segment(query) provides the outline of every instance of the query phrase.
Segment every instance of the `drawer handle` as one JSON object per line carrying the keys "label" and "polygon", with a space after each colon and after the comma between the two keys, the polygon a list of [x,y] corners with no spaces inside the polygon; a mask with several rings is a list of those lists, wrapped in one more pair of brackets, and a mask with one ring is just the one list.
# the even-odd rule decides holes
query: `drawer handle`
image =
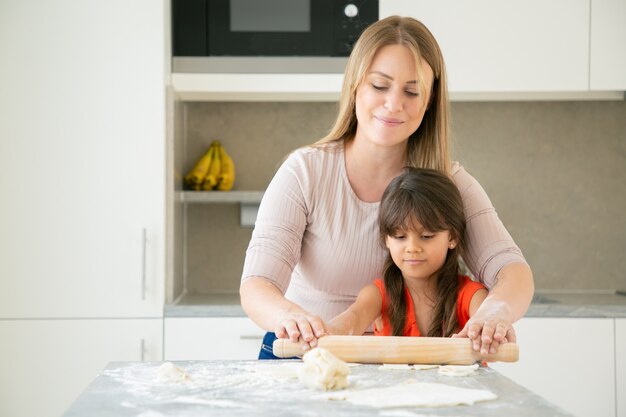
{"label": "drawer handle", "polygon": [[240,338],[240,340],[262,340],[264,336],[265,335],[241,335]]}
{"label": "drawer handle", "polygon": [[146,228],[142,228],[142,256],[141,260],[142,262],[141,285],[141,301],[145,300],[146,286],[146,256],[147,236],[147,232]]}

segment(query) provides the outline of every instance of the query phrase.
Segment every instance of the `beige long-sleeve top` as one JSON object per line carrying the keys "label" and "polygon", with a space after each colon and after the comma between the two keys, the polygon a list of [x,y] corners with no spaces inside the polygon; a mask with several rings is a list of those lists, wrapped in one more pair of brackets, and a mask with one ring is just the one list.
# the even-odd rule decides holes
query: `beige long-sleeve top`
{"label": "beige long-sleeve top", "polygon": [[[360,290],[381,275],[386,250],[380,243],[377,219],[380,202],[363,202],[356,196],[349,183],[345,167],[343,141],[320,147],[299,148],[285,160],[270,183],[262,200],[244,264],[242,281],[253,276],[263,277],[275,284],[289,299],[309,312],[327,320],[336,316],[352,304]],[[471,272],[489,288],[494,284],[496,275],[503,266],[517,262],[526,263],[524,257],[498,217],[489,199],[480,184],[458,164],[452,165],[452,176],[462,195],[467,222],[466,240],[469,252],[464,260]]]}

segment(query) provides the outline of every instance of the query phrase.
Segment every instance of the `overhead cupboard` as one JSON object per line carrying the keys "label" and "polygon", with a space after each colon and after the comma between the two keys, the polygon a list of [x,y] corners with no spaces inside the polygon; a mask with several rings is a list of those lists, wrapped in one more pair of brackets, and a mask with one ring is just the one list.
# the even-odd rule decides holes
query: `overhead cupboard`
{"label": "overhead cupboard", "polygon": [[[515,0],[379,0],[379,18],[395,15],[412,16],[426,24],[440,44],[446,61],[451,99],[455,100],[614,99],[623,99],[626,88],[626,56],[624,52],[626,36],[626,2],[622,0],[555,0],[547,2],[540,0],[519,1]],[[172,85],[179,98],[186,101],[276,100],[285,101],[334,101],[339,97],[342,76],[334,69],[326,73],[306,74],[279,73],[263,74],[253,73],[186,73],[175,69],[172,75]]]}

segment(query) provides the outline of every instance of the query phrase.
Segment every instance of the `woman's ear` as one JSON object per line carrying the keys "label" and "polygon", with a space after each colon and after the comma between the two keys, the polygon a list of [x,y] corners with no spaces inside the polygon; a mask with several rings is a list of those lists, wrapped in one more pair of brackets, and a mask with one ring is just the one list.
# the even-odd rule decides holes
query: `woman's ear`
{"label": "woman's ear", "polygon": [[450,248],[448,249],[454,249],[458,244],[458,239],[454,238],[450,238],[448,247]]}

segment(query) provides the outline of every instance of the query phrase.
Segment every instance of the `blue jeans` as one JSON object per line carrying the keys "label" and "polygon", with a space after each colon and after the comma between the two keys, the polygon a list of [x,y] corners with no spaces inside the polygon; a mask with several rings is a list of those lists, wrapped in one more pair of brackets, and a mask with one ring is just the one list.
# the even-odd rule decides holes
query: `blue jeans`
{"label": "blue jeans", "polygon": [[274,332],[267,332],[264,337],[261,348],[258,358],[260,360],[287,359],[299,359],[298,357],[284,358],[279,358],[273,354],[273,343],[277,338]]}

